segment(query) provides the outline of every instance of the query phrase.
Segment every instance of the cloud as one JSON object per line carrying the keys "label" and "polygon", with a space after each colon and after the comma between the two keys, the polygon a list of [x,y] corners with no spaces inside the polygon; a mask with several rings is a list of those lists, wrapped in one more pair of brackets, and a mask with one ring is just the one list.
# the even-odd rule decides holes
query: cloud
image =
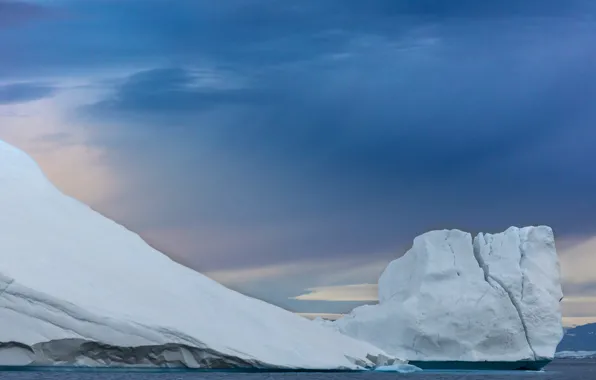
{"label": "cloud", "polygon": [[24,103],[15,103],[0,105],[0,139],[18,147],[33,157],[41,167],[47,177],[60,189],[69,195],[103,211],[109,210],[110,198],[118,189],[117,180],[105,160],[104,151],[89,144],[85,126],[79,123],[74,124],[65,119],[64,111],[65,103],[71,104],[72,98],[84,101],[81,92],[67,90],[53,97],[45,97]]}
{"label": "cloud", "polygon": [[188,125],[196,122],[201,113],[215,109],[223,109],[240,106],[244,107],[261,106],[275,101],[274,94],[264,89],[253,88],[249,89],[245,88],[241,78],[234,78],[234,73],[221,73],[215,70],[203,69],[189,69],[177,67],[161,68],[138,72],[132,75],[119,85],[112,95],[92,105],[81,108],[82,113],[104,120],[150,119],[151,121],[145,124],[146,129],[157,125],[164,127],[171,125]]}
{"label": "cloud", "polygon": [[596,323],[596,317],[563,317],[562,319],[562,323],[564,327],[574,327],[584,325],[590,323]]}
{"label": "cloud", "polygon": [[26,22],[37,19],[46,15],[47,13],[47,8],[33,3],[21,1],[7,0],[0,0],[0,29],[17,26]]}
{"label": "cloud", "polygon": [[[269,265],[212,270],[205,272],[208,276],[224,284],[233,286],[244,285],[260,281],[280,281],[284,279],[302,277],[306,272],[310,275],[304,281],[327,285],[332,284],[341,284],[353,279],[360,280],[377,280],[380,273],[387,264],[385,261],[371,262],[361,259],[348,261],[332,260],[303,261],[297,260],[279,265]],[[330,285],[307,289],[313,292],[329,288],[330,291],[337,290],[341,292],[344,285]],[[357,291],[370,286],[368,283],[361,285],[356,285]],[[343,292],[349,292],[355,288],[348,288]],[[297,296],[290,299],[298,299]]]}
{"label": "cloud", "polygon": [[[323,54],[346,57],[351,35],[395,36],[410,32],[416,27],[432,27],[446,21],[461,25],[475,21],[480,24],[497,21],[507,23],[506,27],[517,26],[509,20],[527,22],[528,29],[534,28],[537,20],[546,20],[554,27],[557,20],[565,19],[572,23],[588,20],[594,13],[594,4],[585,0],[571,0],[564,3],[558,0],[503,1],[493,4],[480,4],[467,0],[452,1],[443,3],[432,0],[379,1],[371,2],[336,0],[321,2],[309,0],[297,4],[266,0],[228,0],[224,5],[205,0],[180,0],[174,6],[166,0],[111,2],[108,7],[103,0],[65,0],[58,2],[43,2],[46,9],[69,14],[57,22],[48,22],[37,28],[31,28],[4,40],[0,37],[0,49],[12,48],[10,58],[0,62],[0,74],[23,75],[35,75],[76,70],[80,71],[150,62],[154,65],[175,62],[195,64],[199,61],[222,62],[226,65],[249,64],[257,67],[270,61],[281,62],[304,61]],[[477,25],[480,31],[489,32],[493,25]],[[475,38],[482,38],[479,32]]]}
{"label": "cloud", "polygon": [[364,302],[371,301],[378,301],[378,288],[376,284],[354,284],[352,285],[317,287],[307,289],[308,293],[293,297],[297,300],[320,301],[331,301],[335,302],[340,301],[360,301]]}
{"label": "cloud", "polygon": [[[596,274],[593,269],[596,267],[596,237],[590,237],[570,247],[561,253],[560,257],[561,265],[561,271],[563,275],[563,284],[564,294],[568,295],[578,302],[587,303],[596,290]],[[585,309],[587,305],[576,305],[575,309]]]}
{"label": "cloud", "polygon": [[[353,43],[349,60],[329,61],[323,56],[293,66],[269,61],[257,70],[251,65],[224,70],[211,69],[227,86],[197,85],[193,70],[186,67],[167,67],[133,73],[102,100],[80,110],[83,117],[101,126],[93,141],[109,151],[114,163],[132,183],[153,190],[124,204],[136,205],[137,229],[156,228],[174,223],[189,224],[208,231],[221,226],[232,234],[250,235],[252,228],[293,231],[273,246],[219,254],[217,260],[229,260],[229,265],[248,264],[249,259],[282,262],[298,255],[306,257],[356,255],[366,251],[387,252],[406,246],[414,235],[436,228],[499,231],[511,225],[551,224],[559,236],[592,233],[596,227],[588,211],[596,181],[584,163],[594,159],[591,146],[593,108],[585,100],[596,95],[596,80],[588,63],[595,59],[583,47],[591,37],[579,32],[572,46],[567,39],[527,36],[523,45],[511,49],[508,35],[495,41],[490,51],[474,38],[477,25],[468,25],[465,33],[448,29],[442,34],[435,30],[400,43],[400,38],[368,38],[364,44]],[[442,43],[428,45],[426,34],[439,35]],[[402,44],[422,46],[416,51],[402,50]],[[512,72],[508,62],[517,62]]]}
{"label": "cloud", "polygon": [[[571,235],[590,236],[596,229],[590,212],[596,180],[585,163],[595,159],[591,145],[595,113],[589,100],[596,96],[596,77],[592,69],[596,57],[585,47],[595,42],[591,28],[563,18],[545,20],[537,17],[477,21],[472,17],[457,22],[446,19],[427,20],[424,16],[383,32],[309,29],[301,43],[265,39],[260,47],[249,44],[242,48],[246,55],[237,59],[227,50],[236,45],[221,37],[218,59],[135,71],[117,81],[109,94],[78,110],[77,118],[94,127],[93,142],[105,152],[125,186],[114,215],[179,260],[196,269],[216,273],[225,282],[258,296],[307,311],[315,304],[286,298],[303,294],[306,288],[376,281],[376,277],[327,283],[313,275],[299,280],[298,268],[308,273],[312,267],[297,265],[280,277],[278,270],[290,264],[331,261],[388,262],[406,251],[413,237],[430,229],[455,228],[471,231],[499,232],[511,225],[549,224],[560,238]],[[285,43],[292,48],[293,60],[268,52],[254,63],[258,51]],[[335,44],[305,47],[313,35],[324,36]],[[271,290],[283,281],[293,282],[282,289]],[[231,284],[234,275],[243,282]],[[203,46],[211,55],[212,44]]]}
{"label": "cloud", "polygon": [[568,303],[595,303],[596,305],[596,297],[565,297],[563,300],[563,302]]}
{"label": "cloud", "polygon": [[564,299],[561,305],[562,311],[564,318],[583,319],[589,319],[596,320],[596,303],[593,297],[565,297],[568,299]]}
{"label": "cloud", "polygon": [[[363,301],[345,298],[340,302],[323,302],[316,300],[295,298],[304,293],[304,289],[310,287],[314,284],[324,287],[336,287],[349,281],[360,282],[372,282],[377,280],[381,270],[387,265],[387,261],[367,262],[365,258],[355,259],[327,259],[306,261],[296,257],[295,260],[280,264],[202,271],[209,277],[233,289],[278,305],[290,310],[303,313],[345,313],[363,304]],[[198,266],[195,262],[194,267]]]}
{"label": "cloud", "polygon": [[[596,45],[593,1],[554,1],[494,2],[417,0],[365,2],[355,0],[303,1],[297,4],[270,0],[178,1],[157,0],[116,2],[65,0],[44,5],[67,11],[69,17],[28,24],[0,33],[0,80],[11,83],[57,83],[73,74],[93,77],[86,86],[102,89],[81,108],[78,100],[60,109],[70,128],[43,128],[43,138],[19,140],[47,152],[47,165],[64,188],[103,206],[100,210],[142,234],[177,259],[194,268],[204,270],[252,294],[301,310],[343,312],[349,306],[315,301],[287,300],[308,288],[370,282],[381,265],[371,265],[365,276],[348,269],[367,263],[386,263],[407,250],[413,237],[429,229],[445,228],[497,232],[511,225],[550,224],[560,238],[593,236],[596,180],[589,164],[596,159],[593,149],[596,93],[595,54],[589,47]],[[15,116],[28,110],[0,107],[0,114],[11,118],[10,134],[19,134]],[[108,179],[104,188],[92,182],[88,164]],[[567,283],[574,296],[587,295],[589,285]],[[328,277],[316,269],[316,263],[334,263]],[[73,156],[59,152],[67,147]]]}
{"label": "cloud", "polygon": [[293,267],[290,263],[283,265],[275,265],[251,268],[244,268],[233,270],[224,270],[209,272],[206,273],[209,277],[221,283],[231,286],[237,286],[256,281],[264,281],[272,279],[270,278],[280,279],[292,272]]}
{"label": "cloud", "polygon": [[55,93],[55,88],[47,85],[32,83],[14,83],[8,84],[0,85],[0,104],[11,104],[24,103],[40,99],[51,96]]}

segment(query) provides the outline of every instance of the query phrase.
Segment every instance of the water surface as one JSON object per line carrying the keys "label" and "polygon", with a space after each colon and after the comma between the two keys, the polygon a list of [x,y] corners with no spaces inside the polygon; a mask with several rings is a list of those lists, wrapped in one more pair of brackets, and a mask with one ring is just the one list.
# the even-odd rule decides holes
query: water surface
{"label": "water surface", "polygon": [[347,373],[243,373],[176,371],[172,372],[164,371],[45,371],[18,371],[0,372],[0,380],[189,380],[194,379],[217,380],[341,380],[380,380],[400,378],[408,378],[414,380],[472,380],[476,379],[497,380],[596,380],[596,360],[592,359],[587,360],[556,360],[540,372],[507,371],[503,372],[492,371],[488,372],[471,371],[467,372],[440,372],[426,371],[407,374],[371,372]]}

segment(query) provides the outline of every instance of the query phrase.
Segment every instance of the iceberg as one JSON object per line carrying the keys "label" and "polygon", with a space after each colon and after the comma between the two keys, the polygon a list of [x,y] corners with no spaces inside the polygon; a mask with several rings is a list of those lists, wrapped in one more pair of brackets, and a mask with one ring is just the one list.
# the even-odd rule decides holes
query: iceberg
{"label": "iceberg", "polygon": [[362,369],[403,363],[371,344],[326,328],[288,311],[230,290],[205,276],[175,262],[143,241],[139,236],[74,199],[63,194],[48,181],[36,163],[22,151],[0,141],[0,366],[61,365],[65,366],[166,367],[235,369]]}
{"label": "iceberg", "polygon": [[479,234],[473,241],[470,234],[459,230],[431,231],[415,238],[411,249],[403,256],[391,262],[382,274],[378,281],[379,304],[361,306],[334,322],[326,322],[323,326],[375,345],[390,354],[398,356],[421,368],[464,369],[539,369],[553,359],[555,350],[563,335],[560,302],[563,296],[560,283],[560,269],[555,247],[553,231],[546,226],[520,228],[512,227],[499,234]]}

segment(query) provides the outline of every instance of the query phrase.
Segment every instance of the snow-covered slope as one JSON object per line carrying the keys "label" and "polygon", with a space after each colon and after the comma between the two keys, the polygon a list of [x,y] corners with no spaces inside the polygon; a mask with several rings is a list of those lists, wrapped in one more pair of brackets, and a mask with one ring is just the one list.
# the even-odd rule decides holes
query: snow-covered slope
{"label": "snow-covered slope", "polygon": [[334,323],[336,329],[348,335],[374,344],[391,354],[415,361],[538,361],[552,359],[563,332],[559,304],[562,295],[559,279],[559,267],[552,230],[543,227],[510,228],[503,233],[494,235],[480,234],[473,243],[470,234],[457,230],[431,231],[415,238],[412,248],[402,257],[390,263],[379,280],[379,305],[360,307]]}
{"label": "snow-covered slope", "polygon": [[317,325],[288,311],[232,291],[204,276],[171,260],[145,243],[140,237],[75,200],[60,193],[45,177],[34,161],[21,151],[0,141],[0,365],[55,364],[179,366],[228,368],[235,367],[329,369],[392,364],[378,348]]}

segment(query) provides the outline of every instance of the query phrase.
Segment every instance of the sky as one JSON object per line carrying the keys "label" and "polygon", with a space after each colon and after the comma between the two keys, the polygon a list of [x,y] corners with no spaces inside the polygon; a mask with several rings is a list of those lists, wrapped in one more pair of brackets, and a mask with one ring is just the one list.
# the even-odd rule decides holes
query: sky
{"label": "sky", "polygon": [[474,232],[499,232],[510,226],[549,224],[555,230],[566,296],[563,307],[567,324],[596,320],[596,187],[596,106],[596,4],[591,0],[478,1],[474,0],[221,0],[0,0],[0,138],[32,154],[59,189],[141,234],[150,243],[178,261],[240,291],[297,312],[337,314],[376,300],[375,284],[385,265],[408,250],[414,237],[429,230],[453,228]]}

